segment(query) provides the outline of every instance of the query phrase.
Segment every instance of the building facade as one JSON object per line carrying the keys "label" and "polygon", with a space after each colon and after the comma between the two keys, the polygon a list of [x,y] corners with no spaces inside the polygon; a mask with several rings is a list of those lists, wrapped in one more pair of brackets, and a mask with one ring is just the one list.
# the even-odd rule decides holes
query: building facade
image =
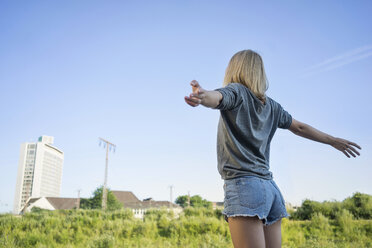
{"label": "building facade", "polygon": [[[154,209],[162,209],[168,211],[172,211],[177,218],[184,209],[180,206],[176,204],[167,201],[156,201],[151,198],[144,199],[143,201],[139,200],[131,191],[112,191],[117,200],[122,203],[124,208],[131,209],[135,218],[143,219],[147,211]],[[80,198],[72,198],[50,197],[30,197],[27,201],[23,207],[20,211],[21,214],[31,212],[34,207],[42,209],[50,210],[73,209],[79,209]]]}
{"label": "building facade", "polygon": [[37,207],[37,208],[49,210],[76,209],[78,208],[79,198],[72,198],[50,197],[38,197],[36,198],[29,198],[25,206],[21,209],[20,213],[25,214],[23,213],[31,212],[32,208]]}
{"label": "building facade", "polygon": [[112,191],[113,195],[114,194],[118,201],[122,203],[124,208],[128,208],[132,210],[133,213],[135,218],[141,218],[141,220],[149,209],[164,209],[168,211],[173,211],[173,212],[177,217],[183,211],[182,207],[169,201],[156,201],[151,198],[144,199],[143,201],[139,200],[132,192],[128,191]]}
{"label": "building facade", "polygon": [[41,136],[36,143],[25,143],[21,144],[20,155],[18,169],[15,195],[13,212],[18,215],[30,197],[59,197],[61,188],[62,174],[64,155],[62,151],[52,145],[54,140],[54,138],[50,136]]}

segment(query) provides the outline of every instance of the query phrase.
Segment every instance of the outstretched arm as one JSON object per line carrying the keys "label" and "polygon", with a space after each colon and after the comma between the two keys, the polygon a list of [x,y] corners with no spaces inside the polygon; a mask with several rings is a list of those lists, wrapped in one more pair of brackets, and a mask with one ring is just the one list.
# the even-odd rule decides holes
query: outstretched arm
{"label": "outstretched arm", "polygon": [[222,95],[220,92],[216,91],[208,91],[202,88],[196,80],[192,80],[190,84],[191,84],[193,93],[190,94],[190,96],[185,96],[185,100],[187,104],[194,107],[198,106],[200,104],[206,107],[213,108],[217,107],[220,103],[222,99]]}
{"label": "outstretched arm", "polygon": [[344,139],[334,137],[328,134],[322,132],[316,129],[309,125],[296,120],[292,118],[292,123],[288,130],[292,131],[295,134],[299,136],[319,142],[330,145],[344,153],[348,157],[350,158],[349,154],[356,158],[355,154],[360,155],[360,154],[353,146],[357,147],[357,148],[361,149],[361,147],[355,143]]}

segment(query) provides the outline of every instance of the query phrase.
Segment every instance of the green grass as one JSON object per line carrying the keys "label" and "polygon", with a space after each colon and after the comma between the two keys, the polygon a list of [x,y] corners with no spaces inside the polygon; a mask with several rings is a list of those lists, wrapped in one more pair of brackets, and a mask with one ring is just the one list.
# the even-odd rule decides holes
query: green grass
{"label": "green grass", "polygon": [[[188,209],[178,218],[164,210],[153,210],[148,212],[143,220],[133,218],[131,210],[124,209],[119,211],[109,212],[103,212],[99,210],[76,210],[42,211],[27,214],[21,217],[14,216],[9,214],[0,215],[0,247],[20,247],[24,248],[31,247],[85,247],[175,247],[232,247],[229,229],[219,210],[201,209]],[[301,221],[284,219],[282,224],[283,242],[283,247],[359,247],[372,247],[372,220],[355,220],[347,211],[340,214],[335,220],[330,220],[321,214],[314,215],[311,220]]]}

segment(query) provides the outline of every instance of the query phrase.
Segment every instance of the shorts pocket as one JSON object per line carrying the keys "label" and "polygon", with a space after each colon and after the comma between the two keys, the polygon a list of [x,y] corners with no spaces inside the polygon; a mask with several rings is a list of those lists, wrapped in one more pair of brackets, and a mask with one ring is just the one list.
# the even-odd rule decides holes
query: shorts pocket
{"label": "shorts pocket", "polygon": [[255,177],[248,177],[246,178],[242,177],[244,178],[239,178],[236,182],[238,188],[238,192],[240,203],[243,206],[251,208],[256,208],[260,206],[265,203],[266,199],[266,195],[265,188],[263,184],[262,179]]}

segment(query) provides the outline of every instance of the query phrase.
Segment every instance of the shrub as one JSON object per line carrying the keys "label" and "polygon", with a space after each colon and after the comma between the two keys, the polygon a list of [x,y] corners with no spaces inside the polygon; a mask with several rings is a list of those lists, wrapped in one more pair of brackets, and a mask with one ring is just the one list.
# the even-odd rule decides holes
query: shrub
{"label": "shrub", "polygon": [[332,236],[332,230],[331,226],[327,217],[326,217],[321,213],[316,213],[312,216],[311,221],[309,227],[310,228],[309,233],[311,233],[311,238],[318,240],[328,240],[330,236],[331,238]]}
{"label": "shrub", "polygon": [[305,200],[302,204],[293,215],[292,218],[298,220],[310,220],[312,216],[316,213],[321,212],[321,203],[314,201],[309,200]]}
{"label": "shrub", "polygon": [[114,242],[115,240],[113,236],[108,234],[103,234],[105,235],[100,236],[93,240],[90,246],[90,247],[95,248],[113,248],[114,246]]}
{"label": "shrub", "polygon": [[338,225],[340,231],[345,235],[351,234],[353,231],[354,227],[353,216],[348,210],[344,209],[337,214],[336,218],[336,222]]}
{"label": "shrub", "polygon": [[352,213],[355,218],[362,219],[372,219],[372,197],[371,195],[363,194],[358,192],[353,195],[353,196],[348,198],[343,201],[343,207]]}

